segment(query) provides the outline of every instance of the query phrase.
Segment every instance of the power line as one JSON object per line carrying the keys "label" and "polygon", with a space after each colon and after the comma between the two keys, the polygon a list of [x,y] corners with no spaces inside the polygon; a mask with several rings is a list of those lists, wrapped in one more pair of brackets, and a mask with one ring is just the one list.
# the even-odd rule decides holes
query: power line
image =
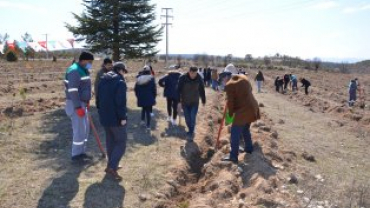
{"label": "power line", "polygon": [[166,18],[166,22],[161,24],[166,27],[166,54],[165,63],[167,67],[168,59],[168,47],[169,43],[168,36],[168,26],[173,24],[171,23],[169,23],[168,20],[170,18],[174,19],[173,18],[173,16],[168,14],[170,10],[172,13],[173,9],[171,8],[162,8],[162,12],[164,11],[166,12],[165,15],[161,15],[161,18],[164,17]]}

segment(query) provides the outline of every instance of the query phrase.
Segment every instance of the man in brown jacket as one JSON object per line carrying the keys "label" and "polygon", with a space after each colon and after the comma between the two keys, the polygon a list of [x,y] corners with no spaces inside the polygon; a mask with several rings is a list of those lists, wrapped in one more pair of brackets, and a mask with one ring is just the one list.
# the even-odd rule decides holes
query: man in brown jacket
{"label": "man in brown jacket", "polygon": [[246,76],[233,73],[226,77],[227,81],[225,88],[226,93],[227,97],[227,105],[230,116],[234,116],[234,120],[231,129],[231,151],[229,156],[222,159],[225,161],[231,161],[237,164],[238,160],[239,143],[241,135],[244,139],[245,145],[245,151],[251,154],[253,150],[253,146],[251,138],[250,129],[250,124],[256,120],[260,119],[260,113],[258,103],[254,97],[252,93],[252,88],[251,84]]}

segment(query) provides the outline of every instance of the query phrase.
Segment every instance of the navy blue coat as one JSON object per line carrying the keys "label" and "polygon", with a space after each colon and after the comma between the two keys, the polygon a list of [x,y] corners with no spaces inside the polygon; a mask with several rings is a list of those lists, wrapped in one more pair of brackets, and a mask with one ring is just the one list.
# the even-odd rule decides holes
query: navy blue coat
{"label": "navy blue coat", "polygon": [[115,127],[120,126],[121,120],[127,120],[127,112],[126,101],[127,103],[126,95],[127,87],[124,78],[120,75],[113,72],[108,72],[101,77],[98,87],[97,106],[101,125],[105,127]]}
{"label": "navy blue coat", "polygon": [[178,100],[179,100],[179,94],[177,89],[178,85],[179,78],[181,75],[181,73],[177,72],[170,72],[170,73],[159,80],[158,84],[162,87],[164,87],[164,97],[171,99]]}
{"label": "navy blue coat", "polygon": [[157,93],[156,84],[153,76],[151,75],[147,75],[143,74],[145,75],[140,75],[137,77],[137,81],[134,88],[135,94],[137,98],[137,103],[138,107],[148,107],[152,106],[156,104],[156,101],[155,101]]}

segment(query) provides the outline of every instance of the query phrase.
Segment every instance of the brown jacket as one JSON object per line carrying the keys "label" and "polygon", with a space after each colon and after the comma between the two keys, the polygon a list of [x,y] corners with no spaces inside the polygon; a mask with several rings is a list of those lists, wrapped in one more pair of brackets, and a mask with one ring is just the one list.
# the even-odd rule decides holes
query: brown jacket
{"label": "brown jacket", "polygon": [[230,116],[235,114],[233,125],[242,126],[240,125],[250,124],[256,120],[260,119],[260,113],[258,103],[254,97],[252,93],[252,88],[251,84],[248,79],[245,75],[233,75],[232,77],[226,84],[225,90],[227,95],[227,104]]}

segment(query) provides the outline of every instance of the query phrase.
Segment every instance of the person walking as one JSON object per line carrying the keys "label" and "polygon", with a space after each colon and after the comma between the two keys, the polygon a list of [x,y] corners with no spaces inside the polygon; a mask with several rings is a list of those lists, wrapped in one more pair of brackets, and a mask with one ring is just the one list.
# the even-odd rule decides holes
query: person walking
{"label": "person walking", "polygon": [[357,80],[351,80],[349,86],[349,105],[350,107],[354,106],[355,101],[356,103],[357,97],[357,92],[358,88],[357,84]]}
{"label": "person walking", "polygon": [[135,94],[137,98],[137,105],[142,108],[141,117],[141,123],[146,124],[146,127],[149,132],[151,129],[151,115],[153,107],[156,103],[156,98],[157,92],[156,85],[154,77],[151,73],[150,68],[149,66],[145,66],[142,72],[138,74],[137,81],[134,88]]}
{"label": "person walking", "polygon": [[111,176],[116,180],[120,181],[123,178],[116,172],[119,168],[119,163],[126,151],[127,135],[127,86],[123,75],[126,73],[126,68],[123,62],[116,62],[113,67],[113,71],[108,72],[103,75],[98,86],[99,97],[97,101],[99,117],[101,125],[104,127],[106,139],[107,160],[107,165],[105,172]]}
{"label": "person walking", "polygon": [[209,66],[207,69],[206,67],[205,74],[205,84],[208,88],[211,84],[211,69]]}
{"label": "person walking", "polygon": [[217,69],[215,68],[214,67],[211,71],[211,82],[212,88],[213,90],[217,90],[218,88],[218,78],[219,80]]}
{"label": "person walking", "polygon": [[108,58],[105,58],[103,62],[102,67],[97,73],[95,78],[94,87],[95,99],[97,102],[98,92],[98,87],[100,80],[100,79],[103,74],[108,72],[112,70],[113,64],[112,60]]}
{"label": "person walking", "polygon": [[311,85],[311,84],[308,80],[304,78],[300,78],[300,83],[301,81],[302,85],[301,87],[305,87],[305,94],[308,95],[308,89]]}
{"label": "person walking", "polygon": [[203,81],[201,77],[198,72],[198,67],[190,67],[188,72],[180,76],[178,86],[178,93],[180,97],[180,101],[182,105],[183,110],[185,119],[188,129],[187,135],[188,137],[188,141],[191,142],[193,141],[195,127],[196,125],[196,118],[198,110],[199,104],[199,99],[201,99],[203,106],[206,104],[206,100],[205,89]]}
{"label": "person walking", "polygon": [[87,52],[82,52],[79,57],[79,61],[74,63],[66,70],[65,79],[65,84],[66,102],[65,111],[67,115],[71,120],[72,124],[73,135],[72,152],[72,161],[76,161],[82,159],[91,159],[92,157],[86,154],[86,147],[89,135],[90,127],[87,113],[88,114],[89,103],[91,98],[91,84],[90,73],[94,57],[91,53]]}
{"label": "person walking", "polygon": [[167,103],[167,110],[168,116],[167,121],[172,123],[170,124],[175,125],[176,125],[176,121],[178,113],[177,108],[178,108],[179,98],[178,89],[177,91],[178,83],[179,79],[181,75],[182,74],[177,71],[173,70],[175,71],[171,71],[166,75],[160,79],[158,83],[159,85],[160,86],[164,88],[164,97],[166,97]]}
{"label": "person walking", "polygon": [[255,80],[257,83],[258,94],[259,93],[261,93],[261,88],[264,81],[264,77],[262,72],[260,71],[258,71],[257,76],[256,74]]}
{"label": "person walking", "polygon": [[259,119],[260,119],[260,113],[258,103],[254,97],[252,91],[252,86],[250,82],[246,76],[232,73],[226,77],[226,84],[225,88],[227,99],[227,106],[228,112],[230,116],[234,117],[233,122],[231,128],[231,149],[230,154],[222,159],[224,161],[230,161],[238,164],[239,144],[241,136],[244,140],[245,147],[245,151],[250,154],[253,152],[253,147],[251,135],[250,131],[250,127],[251,123]]}

